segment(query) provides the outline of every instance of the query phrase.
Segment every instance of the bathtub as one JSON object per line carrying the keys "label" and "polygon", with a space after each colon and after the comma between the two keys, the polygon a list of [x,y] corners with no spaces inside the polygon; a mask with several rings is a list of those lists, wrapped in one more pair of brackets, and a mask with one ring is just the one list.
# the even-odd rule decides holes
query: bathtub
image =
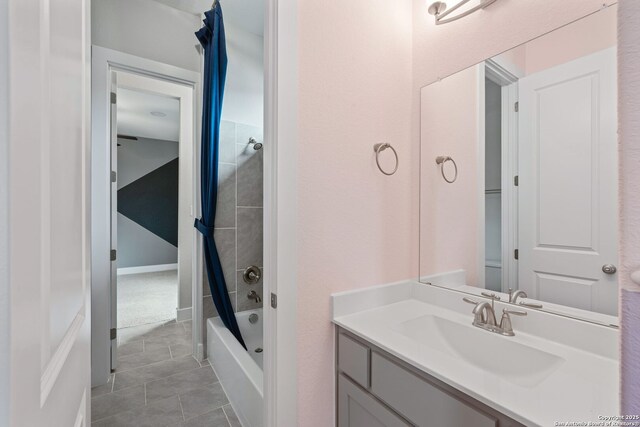
{"label": "bathtub", "polygon": [[[244,349],[230,332],[223,324],[220,318],[211,318],[207,320],[207,350],[208,358],[227,396],[243,427],[263,427],[263,353],[254,351],[263,348],[263,322],[262,309],[241,312],[236,314],[237,321],[248,351]],[[253,313],[259,317],[257,323],[251,324],[249,318]]]}

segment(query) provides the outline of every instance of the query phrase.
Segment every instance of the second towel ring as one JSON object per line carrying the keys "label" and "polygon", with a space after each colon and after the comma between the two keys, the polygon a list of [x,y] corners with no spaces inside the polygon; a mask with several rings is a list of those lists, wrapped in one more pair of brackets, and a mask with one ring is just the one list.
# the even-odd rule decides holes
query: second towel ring
{"label": "second towel ring", "polygon": [[[437,157],[436,158],[436,163],[441,166],[440,167],[442,176],[444,180],[448,183],[452,183],[456,181],[458,174],[458,170],[457,165],[455,161],[452,157],[448,156],[439,156]],[[447,161],[451,161],[453,163],[455,171],[453,179],[448,179],[444,171],[444,165]]]}
{"label": "second towel ring", "polygon": [[[377,166],[382,173],[388,176],[392,175],[397,171],[399,164],[399,160],[398,155],[396,151],[390,144],[386,143],[377,143],[379,144],[374,144],[373,148],[376,156],[376,162]],[[395,157],[395,166],[393,171],[389,172],[385,171],[381,166],[379,160],[379,153],[388,148],[392,150]]]}

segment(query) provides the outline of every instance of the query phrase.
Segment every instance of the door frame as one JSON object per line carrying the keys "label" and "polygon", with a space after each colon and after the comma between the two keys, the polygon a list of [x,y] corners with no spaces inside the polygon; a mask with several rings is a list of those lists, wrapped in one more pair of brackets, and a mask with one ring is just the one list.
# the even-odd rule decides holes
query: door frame
{"label": "door frame", "polygon": [[[112,301],[111,286],[111,263],[110,259],[111,243],[111,209],[110,205],[111,181],[110,95],[111,89],[111,71],[118,71],[136,74],[186,86],[193,89],[193,163],[193,194],[194,214],[199,212],[199,173],[196,167],[199,162],[199,150],[200,130],[196,120],[200,115],[201,86],[199,73],[94,45],[92,49],[92,160],[91,225],[92,231],[91,256],[92,272],[92,318],[91,373],[93,386],[106,383],[111,372],[111,310],[116,301]],[[202,315],[202,282],[201,239],[193,229],[192,264],[192,319],[199,319]],[[202,357],[202,322],[193,322],[193,331],[194,355]]]}
{"label": "door frame", "polygon": [[514,182],[515,177],[518,173],[518,115],[514,108],[518,98],[518,76],[496,61],[488,58],[479,72],[479,85],[478,110],[480,114],[479,122],[478,173],[480,188],[479,194],[480,238],[478,244],[479,263],[481,270],[478,275],[484,284],[485,264],[485,187],[484,183],[485,171],[485,137],[484,133],[485,109],[485,95],[484,86],[486,77],[501,87],[501,197],[501,265],[502,287],[501,291],[507,293],[509,287],[517,289],[518,265],[514,255],[518,242],[518,210],[517,187]]}
{"label": "door frame", "polygon": [[[298,177],[297,173],[298,133],[298,0],[265,0],[264,60],[264,190],[263,246],[264,260],[264,372],[264,427],[293,426],[298,424],[297,395],[297,264],[297,211]],[[277,309],[270,303],[273,297],[277,298]]]}

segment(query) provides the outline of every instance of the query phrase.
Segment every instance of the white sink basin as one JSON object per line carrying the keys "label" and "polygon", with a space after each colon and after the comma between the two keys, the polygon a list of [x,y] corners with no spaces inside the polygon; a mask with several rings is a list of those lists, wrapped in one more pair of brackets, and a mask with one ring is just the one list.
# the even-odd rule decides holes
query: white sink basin
{"label": "white sink basin", "polygon": [[564,363],[564,359],[554,354],[534,348],[519,342],[513,337],[507,337],[474,327],[469,318],[469,324],[465,325],[445,318],[432,315],[426,315],[398,324],[394,329],[399,333],[411,339],[457,358],[475,367],[492,373],[520,386],[532,388],[544,380]]}

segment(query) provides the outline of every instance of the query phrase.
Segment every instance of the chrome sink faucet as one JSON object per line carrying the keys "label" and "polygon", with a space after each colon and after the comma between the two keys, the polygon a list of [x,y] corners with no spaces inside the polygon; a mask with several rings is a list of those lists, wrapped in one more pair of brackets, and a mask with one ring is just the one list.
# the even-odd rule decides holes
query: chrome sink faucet
{"label": "chrome sink faucet", "polygon": [[518,304],[530,308],[540,309],[544,306],[540,305],[542,304],[530,303],[522,301],[518,302],[518,298],[528,298],[527,293],[523,290],[519,290],[513,291],[513,289],[509,287],[508,291],[509,297],[509,302],[514,304]]}
{"label": "chrome sink faucet", "polygon": [[526,316],[527,312],[515,310],[503,309],[502,317],[498,325],[496,321],[494,306],[495,297],[493,295],[491,303],[484,301],[480,302],[464,297],[462,301],[475,305],[475,306],[472,312],[474,315],[473,326],[492,332],[507,336],[515,336],[513,329],[510,315]]}

